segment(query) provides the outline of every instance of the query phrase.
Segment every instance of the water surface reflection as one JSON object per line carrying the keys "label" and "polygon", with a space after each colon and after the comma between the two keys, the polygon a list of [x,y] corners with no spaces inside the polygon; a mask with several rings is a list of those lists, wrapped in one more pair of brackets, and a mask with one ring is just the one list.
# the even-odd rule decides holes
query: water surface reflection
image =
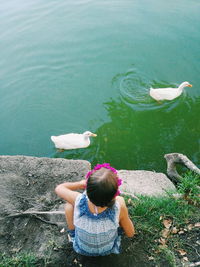
{"label": "water surface reflection", "polygon": [[188,105],[181,101],[170,111],[166,106],[159,109],[145,110],[141,111],[135,110],[120,98],[116,99],[111,99],[107,102],[104,105],[110,119],[109,121],[102,124],[95,132],[99,136],[92,140],[90,148],[85,149],[81,149],[74,151],[69,151],[65,152],[64,157],[68,158],[85,159],[90,161],[93,165],[97,163],[108,162],[119,169],[138,169],[162,171],[166,172],[166,163],[163,157],[165,153],[169,153],[176,152],[185,154],[198,165],[199,147],[200,138],[197,129],[200,129],[199,119],[192,116],[200,109],[198,105],[194,103],[192,99],[188,99]]}

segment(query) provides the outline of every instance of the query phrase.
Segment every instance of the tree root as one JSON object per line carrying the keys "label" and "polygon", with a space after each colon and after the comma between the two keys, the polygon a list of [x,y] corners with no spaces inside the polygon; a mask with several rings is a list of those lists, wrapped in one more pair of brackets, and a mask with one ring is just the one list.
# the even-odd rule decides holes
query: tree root
{"label": "tree root", "polygon": [[180,181],[181,177],[178,173],[176,169],[176,163],[181,164],[182,164],[188,168],[190,170],[191,170],[196,173],[200,175],[200,169],[191,161],[184,155],[179,153],[172,153],[170,154],[165,154],[164,157],[166,159],[167,163],[167,173],[169,177],[170,179],[171,177],[172,182],[176,183]]}
{"label": "tree root", "polygon": [[3,219],[8,218],[18,217],[23,216],[31,216],[45,223],[57,226],[59,226],[57,222],[52,222],[44,219],[38,216],[39,215],[47,215],[58,214],[63,215],[66,213],[63,211],[37,211],[33,210],[31,211],[27,211],[19,213],[11,214],[3,218]]}

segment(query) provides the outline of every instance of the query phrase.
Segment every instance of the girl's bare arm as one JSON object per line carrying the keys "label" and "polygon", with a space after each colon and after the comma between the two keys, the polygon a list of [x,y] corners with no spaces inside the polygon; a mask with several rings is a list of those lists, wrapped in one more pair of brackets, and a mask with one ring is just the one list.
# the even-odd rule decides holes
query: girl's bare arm
{"label": "girl's bare arm", "polygon": [[129,217],[128,212],[128,210],[125,202],[123,197],[119,197],[118,195],[117,199],[120,203],[121,208],[120,210],[120,214],[119,221],[120,225],[123,229],[127,237],[133,237],[135,233],[135,229],[133,224]]}
{"label": "girl's bare arm", "polygon": [[73,205],[74,205],[76,198],[80,193],[74,190],[85,189],[86,185],[86,180],[80,180],[82,181],[74,182],[68,182],[60,184],[57,187],[56,185],[55,191],[58,196],[67,201]]}

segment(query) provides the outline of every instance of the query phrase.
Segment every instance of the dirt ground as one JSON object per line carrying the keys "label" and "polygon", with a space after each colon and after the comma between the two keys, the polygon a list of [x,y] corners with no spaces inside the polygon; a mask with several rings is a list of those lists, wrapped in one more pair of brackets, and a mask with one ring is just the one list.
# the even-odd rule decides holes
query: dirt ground
{"label": "dirt ground", "polygon": [[[155,266],[153,263],[149,262],[148,256],[149,252],[148,244],[145,244],[145,240],[141,240],[141,235],[131,239],[123,238],[122,243],[122,253],[119,255],[112,255],[104,257],[87,257],[79,255],[74,252],[71,244],[67,241],[66,232],[60,234],[60,228],[54,225],[49,225],[41,221],[37,218],[31,217],[19,217],[14,219],[9,218],[4,220],[3,235],[1,232],[1,250],[4,245],[3,251],[9,256],[15,255],[16,253],[23,252],[32,252],[38,254],[39,261],[38,262],[38,266],[100,266],[108,266],[112,265],[119,266]],[[41,255],[38,251],[34,249],[37,244],[40,248],[42,241],[44,245]]]}
{"label": "dirt ground", "polygon": [[[184,266],[184,257],[178,252],[179,248],[175,246],[173,250],[176,256],[176,265],[174,265],[161,253],[156,254],[152,245],[148,241],[148,234],[139,233],[133,238],[122,237],[122,253],[119,255],[111,255],[103,257],[87,257],[79,255],[73,251],[72,245],[67,240],[66,232],[62,233],[62,227],[48,224],[37,218],[28,216],[28,217],[9,218],[5,219],[3,235],[1,234],[1,250],[4,245],[4,251],[9,256],[17,255],[15,253],[26,252],[30,252],[38,254],[38,260],[36,266],[48,266],[52,267],[57,266],[80,266],[85,267],[100,266],[132,266],[136,267],[155,266]],[[189,262],[198,262],[200,259],[200,240],[199,229],[197,228],[178,236],[177,243],[182,244],[182,248],[187,252],[187,257]],[[39,251],[34,249],[38,245]],[[41,243],[43,243],[42,251],[41,248]],[[44,219],[48,222],[48,217]]]}

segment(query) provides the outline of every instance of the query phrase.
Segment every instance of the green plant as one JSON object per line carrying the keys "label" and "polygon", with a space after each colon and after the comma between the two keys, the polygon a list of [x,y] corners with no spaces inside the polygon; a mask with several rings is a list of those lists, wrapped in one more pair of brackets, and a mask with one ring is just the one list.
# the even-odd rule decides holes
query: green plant
{"label": "green plant", "polygon": [[[182,240],[180,236],[181,232],[184,233],[182,229],[187,229],[187,227],[191,221],[199,221],[199,208],[194,205],[188,205],[188,201],[184,198],[175,199],[172,192],[166,197],[155,197],[139,196],[138,200],[127,197],[129,196],[124,196],[126,202],[129,210],[130,217],[134,223],[137,235],[136,238],[144,243],[144,239],[148,250],[151,254],[151,256],[159,266],[166,263],[168,266],[175,267],[178,261],[180,261],[177,255],[177,248],[184,248]],[[179,189],[179,193],[184,194],[188,191],[190,197],[195,198],[198,191],[199,180],[197,176],[188,177],[189,173],[187,176],[180,184]]]}
{"label": "green plant", "polygon": [[147,229],[151,232],[156,233],[160,231],[163,227],[160,218],[163,217],[172,217],[175,224],[182,224],[186,220],[194,213],[195,208],[189,207],[186,201],[179,199],[175,199],[167,197],[162,197],[158,198],[154,197],[149,197],[141,196],[139,200],[132,200],[133,205],[129,206],[129,212],[131,217],[133,221],[139,229],[143,230],[147,230]]}
{"label": "green plant", "polygon": [[178,186],[178,192],[184,195],[184,198],[191,204],[198,206],[200,206],[200,176],[196,174],[193,174],[191,171],[186,173],[185,174],[181,179],[181,181],[179,185]]}
{"label": "green plant", "polygon": [[44,266],[48,266],[51,262],[52,259],[51,258],[53,250],[60,248],[56,242],[56,240],[55,240],[53,238],[49,239],[49,240],[46,247],[44,258]]}
{"label": "green plant", "polygon": [[29,253],[19,253],[10,257],[9,257],[4,254],[0,254],[0,267],[29,267],[36,266],[37,259],[36,258],[33,254]]}
{"label": "green plant", "polygon": [[163,248],[161,248],[160,251],[161,255],[165,258],[167,262],[167,266],[174,267],[178,266],[176,264],[176,258],[174,252],[169,249],[170,248],[165,247]]}

